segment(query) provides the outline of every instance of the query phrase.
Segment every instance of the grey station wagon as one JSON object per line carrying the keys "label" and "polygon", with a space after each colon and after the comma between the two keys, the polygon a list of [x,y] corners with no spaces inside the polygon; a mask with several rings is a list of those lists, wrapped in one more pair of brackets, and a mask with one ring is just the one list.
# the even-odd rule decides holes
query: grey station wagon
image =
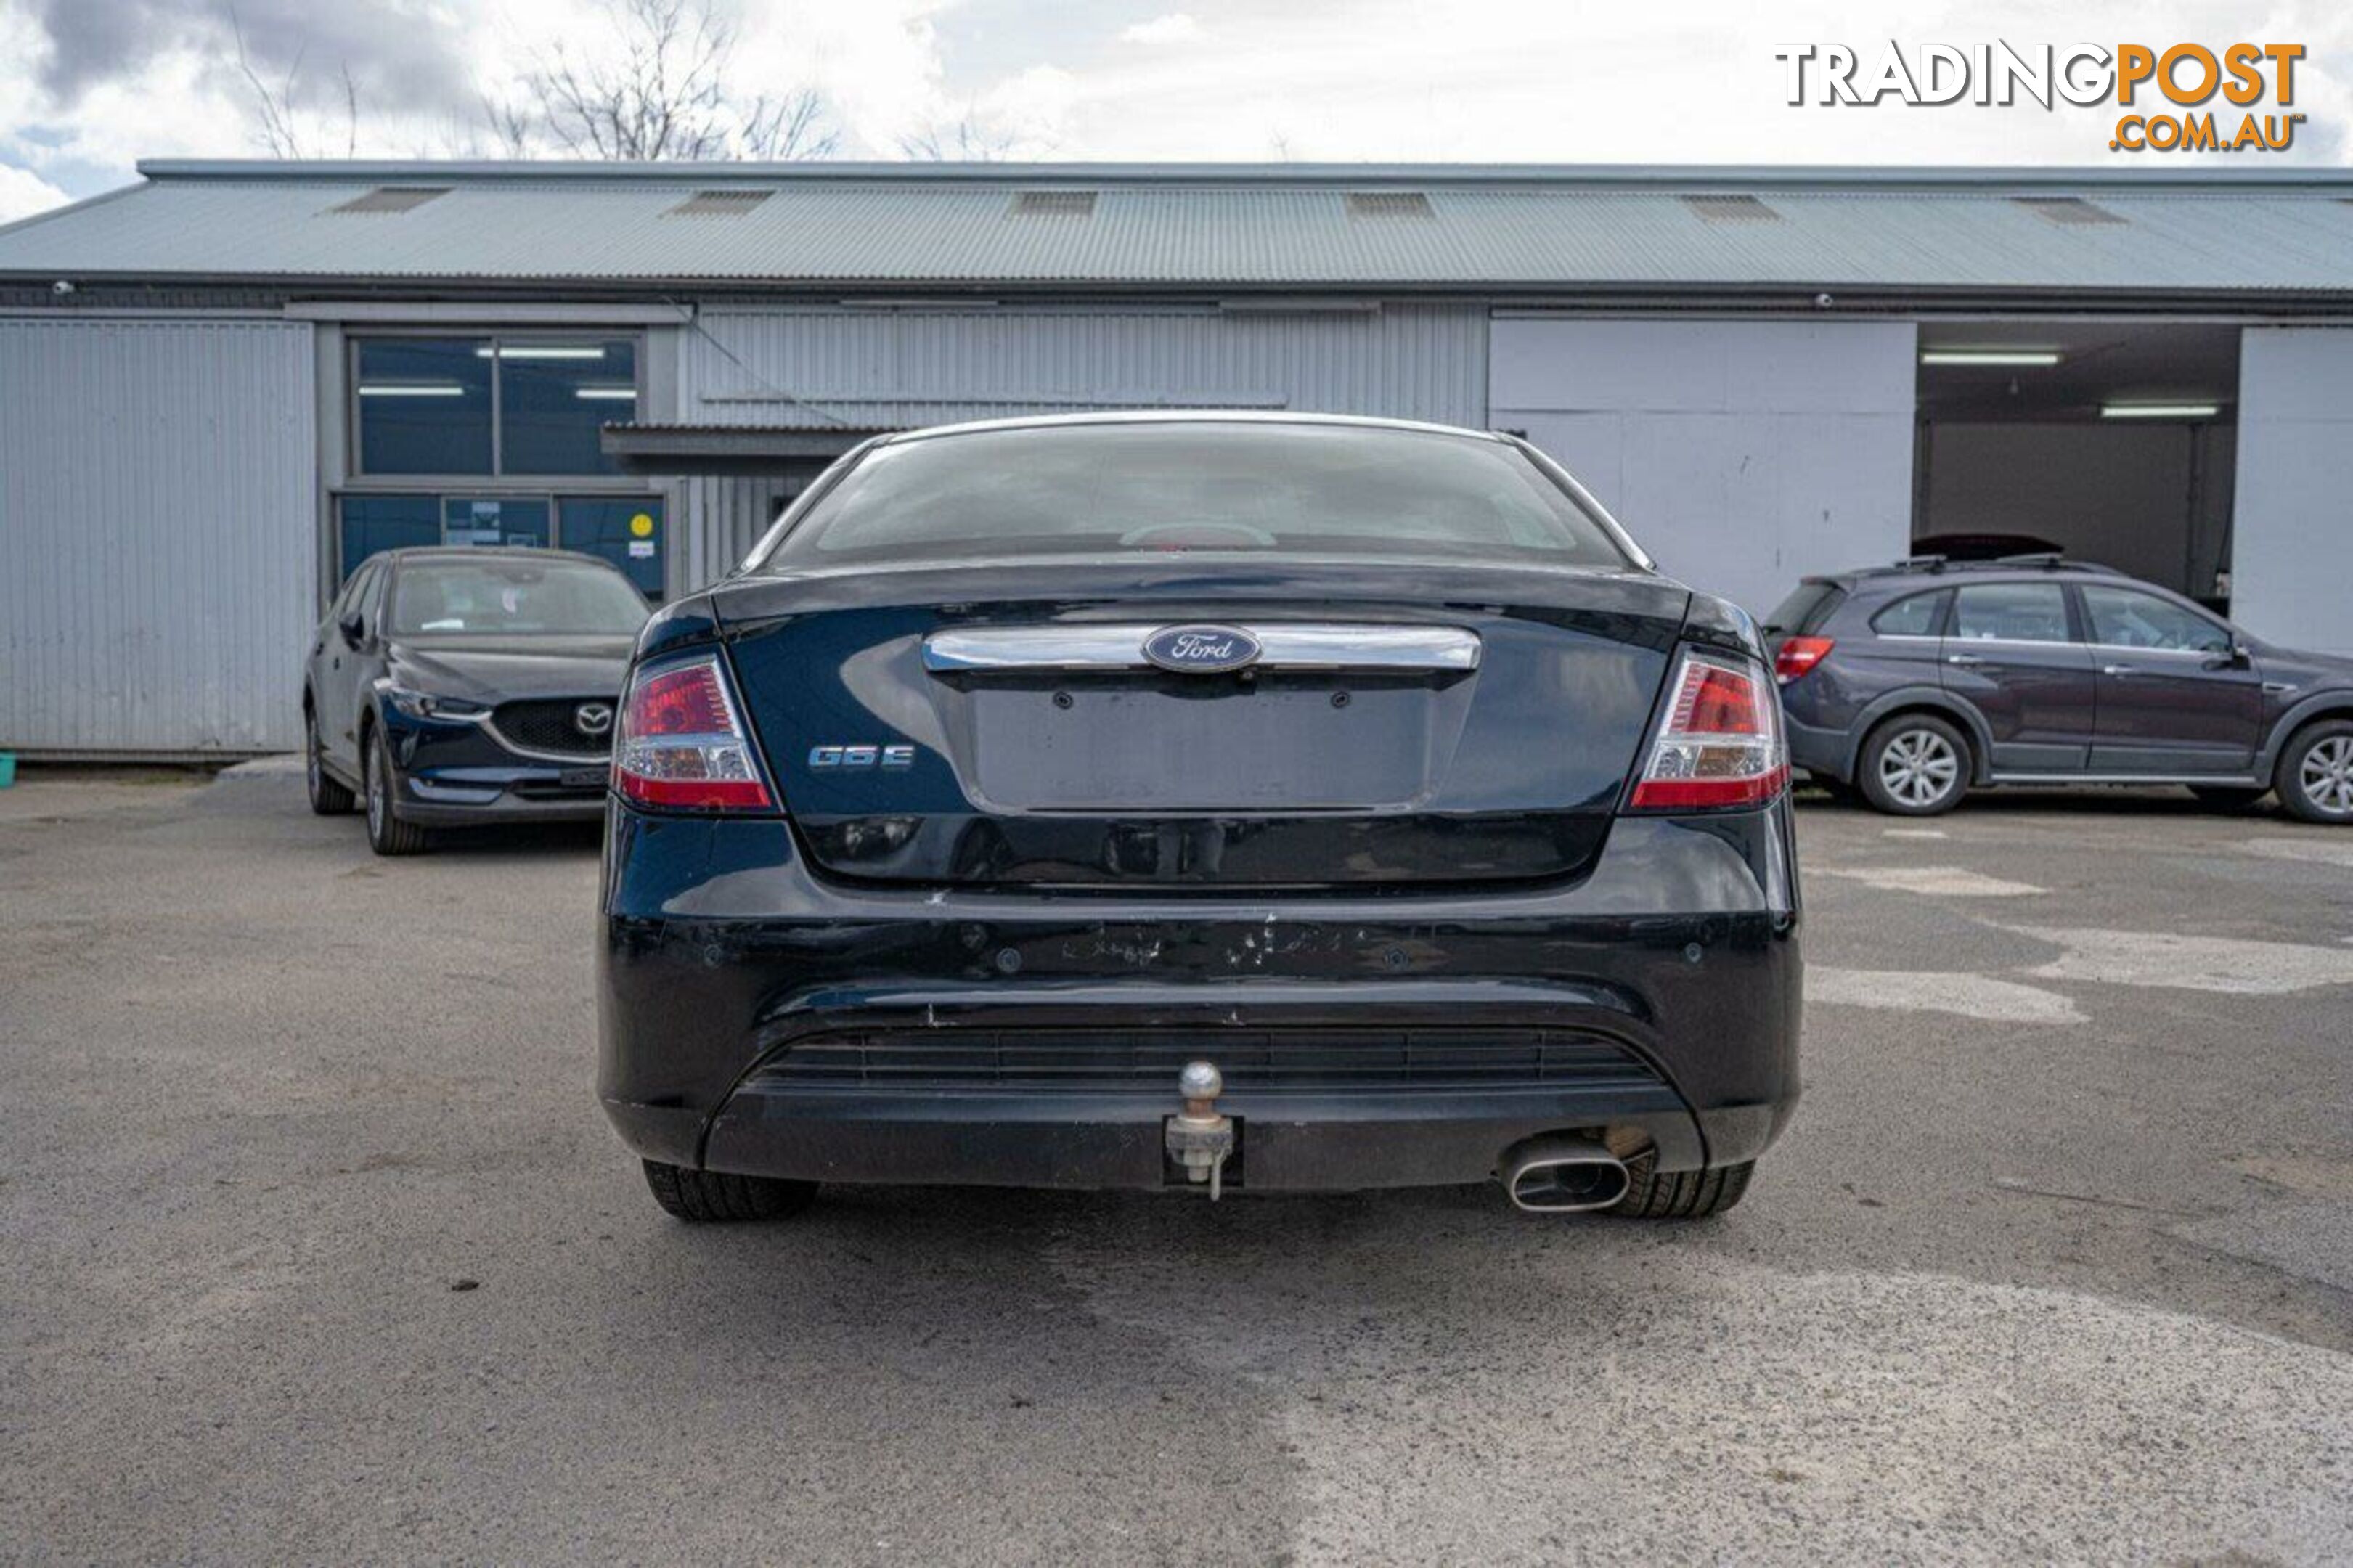
{"label": "grey station wagon", "polygon": [[1889,813],[1924,816],[1951,809],[1973,785],[2179,784],[2218,805],[2249,805],[2274,788],[2284,808],[2308,822],[2353,823],[2353,659],[2295,651],[2264,643],[2185,598],[2105,567],[2042,556],[1964,563],[1929,555],[1880,567],[1806,578],[1764,626],[1781,688],[1792,763]]}

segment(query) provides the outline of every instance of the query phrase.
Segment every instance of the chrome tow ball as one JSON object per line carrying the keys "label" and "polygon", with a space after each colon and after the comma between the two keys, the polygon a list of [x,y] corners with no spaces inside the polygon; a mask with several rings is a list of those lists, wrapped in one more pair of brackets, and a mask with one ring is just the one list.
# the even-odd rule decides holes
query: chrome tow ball
{"label": "chrome tow ball", "polygon": [[1198,1059],[1184,1066],[1177,1080],[1184,1109],[1167,1121],[1165,1136],[1166,1152],[1183,1168],[1189,1184],[1207,1184],[1212,1203],[1221,1196],[1222,1167],[1234,1150],[1235,1135],[1232,1121],[1217,1110],[1215,1101],[1222,1090],[1222,1075],[1213,1063]]}

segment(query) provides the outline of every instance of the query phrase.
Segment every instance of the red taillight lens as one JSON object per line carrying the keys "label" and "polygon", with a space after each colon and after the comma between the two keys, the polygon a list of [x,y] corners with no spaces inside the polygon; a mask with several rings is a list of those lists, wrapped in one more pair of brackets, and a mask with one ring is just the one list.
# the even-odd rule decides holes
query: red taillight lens
{"label": "red taillight lens", "polygon": [[707,658],[637,676],[625,704],[616,751],[615,784],[625,798],[649,805],[714,810],[768,810],[775,806],[715,658]]}
{"label": "red taillight lens", "polygon": [[1681,656],[1673,678],[1672,696],[1630,802],[1631,809],[1648,811],[1683,810],[1759,805],[1777,797],[1787,785],[1788,773],[1777,693],[1764,679],[1761,668],[1745,660],[1686,648]]}
{"label": "red taillight lens", "polygon": [[1786,638],[1776,656],[1775,667],[1778,681],[1786,685],[1808,673],[1826,658],[1835,646],[1832,638],[1805,636]]}

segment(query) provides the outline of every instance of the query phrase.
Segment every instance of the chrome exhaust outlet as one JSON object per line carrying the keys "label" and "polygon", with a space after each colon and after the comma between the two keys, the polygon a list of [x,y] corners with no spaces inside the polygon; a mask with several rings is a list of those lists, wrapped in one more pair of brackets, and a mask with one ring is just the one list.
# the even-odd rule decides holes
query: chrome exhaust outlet
{"label": "chrome exhaust outlet", "polygon": [[1580,1212],[1609,1208],[1626,1195],[1630,1183],[1625,1165],[1599,1142],[1570,1134],[1557,1133],[1531,1137],[1507,1150],[1499,1163],[1499,1175],[1514,1205],[1526,1212],[1554,1214]]}

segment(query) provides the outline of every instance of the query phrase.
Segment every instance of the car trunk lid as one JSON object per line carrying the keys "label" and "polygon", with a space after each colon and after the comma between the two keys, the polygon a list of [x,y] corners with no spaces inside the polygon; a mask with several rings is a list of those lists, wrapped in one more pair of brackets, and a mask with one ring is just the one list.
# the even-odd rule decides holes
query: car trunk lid
{"label": "car trunk lid", "polygon": [[813,859],[828,874],[876,881],[1037,887],[1352,888],[1531,880],[1575,876],[1598,852],[1647,728],[1688,595],[1646,573],[1347,564],[1226,573],[1190,563],[1025,563],[1021,567],[825,573],[742,580],[716,595],[737,683],[774,775]]}

